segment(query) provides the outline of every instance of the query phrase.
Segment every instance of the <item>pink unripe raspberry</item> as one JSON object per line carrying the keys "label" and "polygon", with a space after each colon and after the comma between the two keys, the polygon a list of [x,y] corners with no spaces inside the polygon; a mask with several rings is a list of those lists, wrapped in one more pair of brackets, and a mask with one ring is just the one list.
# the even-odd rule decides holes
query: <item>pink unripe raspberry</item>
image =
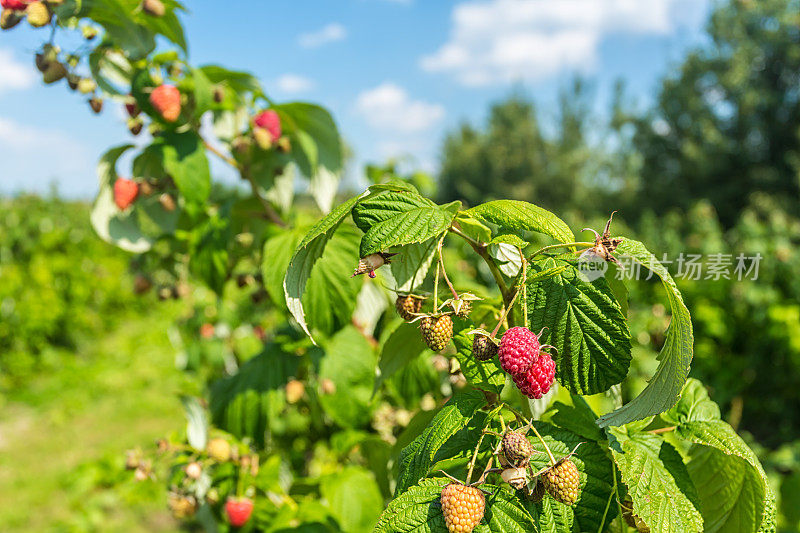
{"label": "pink unripe raspberry", "polygon": [[507,372],[513,376],[521,375],[525,373],[537,359],[539,352],[540,344],[537,336],[527,328],[523,327],[513,327],[506,331],[501,339],[498,351],[498,355],[501,366]]}
{"label": "pink unripe raspberry", "polygon": [[554,381],[556,367],[555,363],[549,354],[545,352],[540,352],[538,359],[529,369],[526,373],[518,376],[514,376],[514,381],[517,386],[524,395],[530,398],[539,399],[550,390]]}
{"label": "pink unripe raspberry", "polygon": [[273,141],[279,139],[282,133],[280,119],[276,111],[272,110],[266,110],[258,114],[254,119],[255,126],[262,128],[268,131],[273,140]]}

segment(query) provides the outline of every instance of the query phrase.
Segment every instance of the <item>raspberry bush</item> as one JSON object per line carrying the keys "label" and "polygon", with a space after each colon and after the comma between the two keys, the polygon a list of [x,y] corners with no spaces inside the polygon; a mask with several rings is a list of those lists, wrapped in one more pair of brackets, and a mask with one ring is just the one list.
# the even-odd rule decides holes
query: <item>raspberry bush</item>
{"label": "raspberry bush", "polygon": [[[155,289],[160,299],[185,299],[188,313],[170,329],[181,366],[195,379],[197,397],[184,397],[188,426],[160,442],[147,458],[132,453],[127,464],[135,479],[162,481],[170,494],[165,500],[175,516],[213,530],[390,532],[421,531],[619,531],[634,527],[658,531],[769,531],[774,529],[774,497],[755,454],[722,418],[700,382],[687,379],[694,344],[691,317],[671,276],[642,242],[606,231],[584,243],[558,215],[525,201],[497,200],[466,208],[459,201],[440,206],[421,192],[429,185],[422,175],[400,176],[391,168],[368,168],[369,189],[340,203],[335,195],[343,166],[343,145],[331,114],[313,103],[273,101],[253,76],[218,65],[192,65],[180,19],[183,6],[175,0],[3,1],[3,29],[14,32],[25,17],[32,28],[48,26],[34,60],[45,84],[59,84],[85,98],[94,113],[123,106],[128,118],[121,135],[145,135],[140,145],[126,143],[109,149],[98,165],[100,184],[90,221],[101,238],[133,254],[137,293]],[[626,288],[614,275],[623,255],[660,279],[672,315],[653,378],[636,397],[623,404],[620,389],[632,359]],[[226,188],[212,180],[208,157],[218,158],[240,174],[242,187]],[[62,32],[80,32],[85,42],[74,50],[62,50],[58,43]],[[607,270],[606,276],[588,277],[582,267],[587,252]],[[742,488],[720,507],[719,491],[735,483]],[[293,200],[300,187],[316,207],[299,207]]]}

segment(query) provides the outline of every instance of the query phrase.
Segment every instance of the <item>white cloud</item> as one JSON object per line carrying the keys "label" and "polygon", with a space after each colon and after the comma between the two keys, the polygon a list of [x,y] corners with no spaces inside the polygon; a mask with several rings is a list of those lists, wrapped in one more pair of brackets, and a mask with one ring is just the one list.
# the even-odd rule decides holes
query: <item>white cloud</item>
{"label": "white cloud", "polygon": [[609,34],[643,34],[668,35],[680,25],[694,22],[698,17],[686,17],[687,10],[696,13],[706,4],[704,0],[473,0],[456,6],[452,13],[452,28],[449,40],[434,53],[422,58],[420,64],[425,71],[452,73],[462,84],[475,86],[513,81],[542,79],[565,70],[590,71],[596,64],[600,42]]}
{"label": "white cloud", "polygon": [[301,34],[298,38],[298,44],[304,48],[315,48],[330,43],[345,39],[347,35],[347,31],[345,27],[338,23],[330,23],[317,31]]}
{"label": "white cloud", "polygon": [[295,74],[288,73],[279,77],[276,81],[276,85],[279,90],[286,93],[298,93],[308,91],[315,85],[311,79]]}
{"label": "white cloud", "polygon": [[370,126],[378,130],[382,130],[405,134],[422,132],[430,129],[442,120],[445,114],[445,110],[443,106],[419,100],[412,100],[404,89],[392,83],[386,82],[372,89],[361,92],[356,101],[356,110],[367,122]]}
{"label": "white cloud", "polygon": [[11,51],[7,49],[0,49],[0,92],[26,89],[32,86],[36,80],[35,70],[32,61],[30,65],[22,64],[15,59]]}

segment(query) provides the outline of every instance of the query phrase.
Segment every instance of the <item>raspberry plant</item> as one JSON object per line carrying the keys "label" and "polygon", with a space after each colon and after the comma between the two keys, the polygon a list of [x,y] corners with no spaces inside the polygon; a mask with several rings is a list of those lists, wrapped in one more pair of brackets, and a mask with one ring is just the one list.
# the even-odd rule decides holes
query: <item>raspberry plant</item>
{"label": "raspberry plant", "polygon": [[[458,201],[440,206],[419,191],[428,184],[420,175],[398,177],[392,168],[368,168],[369,189],[334,207],[334,196],[343,164],[342,144],[334,120],[325,109],[305,102],[275,103],[252,75],[216,65],[192,66],[176,0],[69,0],[49,1],[3,0],[2,28],[13,32],[24,18],[48,35],[34,60],[45,84],[64,82],[100,114],[105,100],[124,107],[130,135],[150,134],[142,143],[116,145],[101,158],[99,191],[90,220],[100,237],[134,254],[137,293],[155,287],[160,298],[185,298],[191,313],[172,330],[183,367],[203,381],[207,409],[199,399],[186,397],[187,430],[159,442],[159,462],[132,453],[127,464],[138,480],[165,479],[174,516],[203,523],[208,529],[244,526],[253,530],[376,531],[600,531],[634,529],[662,531],[773,531],[775,499],[756,456],[720,415],[701,383],[687,379],[694,341],[689,313],[671,276],[642,242],[611,234],[611,220],[593,242],[577,241],[571,228],[553,213],[530,203],[499,199],[465,209]],[[620,388],[632,360],[625,285],[615,278],[619,256],[626,256],[661,280],[672,315],[653,379],[637,397],[621,406]],[[228,189],[212,181],[208,157],[217,158],[237,171],[244,187]],[[581,272],[580,254],[587,249],[609,269],[606,276],[589,279]],[[302,179],[319,212],[294,206],[295,181]],[[598,415],[584,397],[606,393],[618,406]],[[78,30],[86,41],[70,51],[58,45],[60,33]],[[459,262],[473,266],[471,275],[450,279]]]}

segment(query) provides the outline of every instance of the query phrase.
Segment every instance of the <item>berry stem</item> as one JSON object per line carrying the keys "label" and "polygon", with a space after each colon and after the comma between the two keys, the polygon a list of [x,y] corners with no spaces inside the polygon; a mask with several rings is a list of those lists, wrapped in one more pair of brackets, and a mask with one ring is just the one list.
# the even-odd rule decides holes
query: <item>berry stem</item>
{"label": "berry stem", "polygon": [[454,298],[457,300],[459,296],[456,290],[455,290],[448,277],[442,255],[442,251],[443,237],[439,242],[437,249],[439,263],[441,266],[442,273],[445,281],[449,288]]}
{"label": "berry stem", "polygon": [[440,271],[440,264],[437,260],[434,280],[433,301],[433,309],[435,313],[438,309],[438,286]]}
{"label": "berry stem", "polygon": [[513,297],[511,301],[505,308],[497,324],[494,329],[491,333],[491,337],[494,338],[502,325],[506,319],[507,316],[511,310],[516,300],[520,293],[518,289]]}
{"label": "berry stem", "polygon": [[480,447],[486,434],[487,433],[482,432],[478,442],[473,452],[473,454],[469,464],[467,476],[465,485],[469,485],[470,484],[474,468],[478,455]]}
{"label": "berry stem", "polygon": [[527,298],[527,262],[521,249],[519,249],[520,257],[522,261],[522,297],[523,319],[523,324],[525,328],[528,328]]}
{"label": "berry stem", "polygon": [[542,437],[532,423],[530,423],[529,426],[533,431],[540,441],[544,447],[548,455],[551,462],[551,466],[553,466],[557,463],[551,451],[545,442]]}

